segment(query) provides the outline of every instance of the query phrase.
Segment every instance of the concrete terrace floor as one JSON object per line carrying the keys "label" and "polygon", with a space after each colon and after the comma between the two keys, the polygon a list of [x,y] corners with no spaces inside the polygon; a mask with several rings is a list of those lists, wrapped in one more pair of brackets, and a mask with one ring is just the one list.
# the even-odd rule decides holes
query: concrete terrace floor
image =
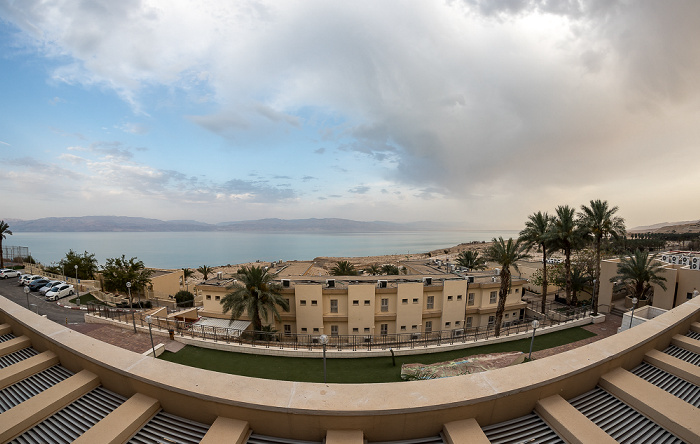
{"label": "concrete terrace floor", "polygon": [[[617,333],[619,327],[621,326],[622,318],[615,315],[607,314],[605,322],[597,324],[591,324],[581,327],[586,330],[594,333],[598,336],[596,336],[560,346],[534,352],[532,353],[533,359],[539,359],[557,354],[583,346],[600,340],[613,335]],[[538,341],[536,337],[534,341]]]}

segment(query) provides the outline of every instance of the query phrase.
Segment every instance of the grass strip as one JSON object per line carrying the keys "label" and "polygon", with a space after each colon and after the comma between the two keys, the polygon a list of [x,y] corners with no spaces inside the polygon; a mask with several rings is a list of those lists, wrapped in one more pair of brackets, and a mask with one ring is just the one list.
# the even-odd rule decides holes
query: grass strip
{"label": "grass strip", "polygon": [[[177,353],[164,352],[160,359],[185,365],[219,372],[268,379],[307,382],[323,382],[323,358],[298,358],[255,355],[187,346]],[[392,366],[392,360],[389,350],[385,351],[386,356],[381,357],[363,358],[327,359],[327,379],[329,383],[365,383],[400,382],[401,365],[405,363],[415,363],[430,364],[480,354],[516,351],[529,352],[530,338],[515,341],[488,345],[444,352],[409,356],[396,356],[396,367]],[[580,327],[576,327],[535,337],[533,351],[548,349],[595,336],[595,334]]]}

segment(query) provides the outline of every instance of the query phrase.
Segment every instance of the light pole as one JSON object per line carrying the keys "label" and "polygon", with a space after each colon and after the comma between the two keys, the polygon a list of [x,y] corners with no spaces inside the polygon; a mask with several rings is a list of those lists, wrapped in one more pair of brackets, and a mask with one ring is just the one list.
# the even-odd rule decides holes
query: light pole
{"label": "light pole", "polygon": [[327,381],[327,377],[326,360],[326,347],[329,339],[327,335],[323,334],[319,338],[323,348],[323,379],[324,385]]}
{"label": "light pole", "polygon": [[632,324],[634,315],[634,311],[637,303],[638,303],[638,299],[635,297],[633,298],[632,299],[632,308],[630,320],[629,328],[632,328]]}
{"label": "light pole", "polygon": [[153,355],[154,359],[156,356],[155,351],[152,334],[152,317],[149,315],[145,317],[148,324],[150,337],[151,342],[152,346]]}
{"label": "light pole", "polygon": [[30,291],[29,287],[25,285],[23,290],[24,292],[26,297],[27,307],[29,310],[29,304],[28,295]]}
{"label": "light pole", "polygon": [[73,267],[75,268],[76,278],[76,291],[77,297],[76,296],[78,308],[79,306],[80,308],[80,296],[79,289],[78,270],[78,266],[77,264]]}
{"label": "light pole", "polygon": [[[127,291],[128,291],[129,304],[132,305],[131,294],[130,295],[131,282],[126,282]],[[134,307],[129,307],[132,308]]]}
{"label": "light pole", "polygon": [[539,326],[539,322],[536,318],[535,320],[533,320],[531,324],[533,328],[533,330],[531,340],[530,350],[528,358],[528,361],[530,361],[534,343],[535,334],[536,330]]}

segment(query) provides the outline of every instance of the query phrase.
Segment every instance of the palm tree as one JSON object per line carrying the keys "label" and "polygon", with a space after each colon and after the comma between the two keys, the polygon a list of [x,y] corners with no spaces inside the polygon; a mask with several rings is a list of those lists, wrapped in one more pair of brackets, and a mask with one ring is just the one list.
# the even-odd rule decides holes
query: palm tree
{"label": "palm tree", "polygon": [[12,231],[9,230],[9,226],[4,220],[0,220],[0,268],[4,268],[4,256],[2,246],[2,239],[6,239],[6,235],[13,235]]}
{"label": "palm tree", "polygon": [[548,235],[553,247],[563,251],[565,255],[565,267],[566,283],[565,287],[567,304],[575,303],[578,301],[572,299],[571,264],[571,254],[573,249],[579,247],[583,240],[583,233],[579,226],[575,217],[575,209],[567,205],[556,207],[556,215],[554,218],[551,229]]}
{"label": "palm tree", "polygon": [[592,315],[598,315],[598,303],[600,275],[601,253],[601,249],[602,239],[610,237],[617,239],[625,235],[625,230],[624,219],[613,215],[619,210],[617,206],[609,208],[607,201],[595,200],[591,200],[589,208],[584,205],[581,207],[582,213],[580,223],[593,238],[595,253],[595,272],[594,293],[592,299]]}
{"label": "palm tree", "polygon": [[495,323],[495,336],[499,336],[501,324],[507,296],[511,286],[511,274],[510,269],[511,265],[518,272],[517,261],[529,257],[525,250],[525,247],[519,239],[514,241],[511,237],[506,242],[501,236],[497,239],[492,239],[492,243],[486,252],[486,259],[497,263],[501,266],[500,275],[500,286]]}
{"label": "palm tree", "polygon": [[194,274],[194,270],[192,270],[188,268],[182,268],[184,277],[185,279],[186,280]]}
{"label": "palm tree", "polygon": [[391,264],[386,264],[381,267],[381,272],[386,275],[399,275],[399,270],[398,266]]}
{"label": "palm tree", "polygon": [[349,262],[350,261],[337,261],[335,266],[331,269],[330,274],[336,276],[356,276],[358,273],[354,265]]}
{"label": "palm tree", "polygon": [[213,272],[213,269],[212,268],[205,265],[204,265],[197,268],[197,271],[203,274],[203,279],[206,280],[208,279],[208,275]]}
{"label": "palm tree", "polygon": [[554,218],[546,213],[538,212],[529,216],[529,220],[525,224],[525,228],[519,234],[519,238],[529,252],[536,244],[542,252],[542,287],[541,312],[545,314],[548,284],[547,277],[547,254],[551,247],[551,243],[549,238],[549,234]]}
{"label": "palm tree", "polygon": [[656,284],[664,290],[666,290],[665,283],[667,279],[659,274],[663,271],[663,264],[656,260],[656,255],[649,255],[647,251],[636,250],[634,254],[630,256],[622,258],[618,264],[617,269],[617,275],[610,280],[611,282],[622,281],[630,289],[633,296],[641,300],[650,297],[653,293],[653,289],[652,284]]}
{"label": "palm tree", "polygon": [[254,331],[263,331],[262,318],[267,319],[270,311],[279,321],[280,317],[277,307],[281,307],[285,311],[289,311],[289,303],[280,294],[281,286],[273,281],[273,277],[262,267],[254,266],[244,267],[240,268],[236,275],[237,280],[227,288],[232,291],[225,295],[221,302],[224,313],[231,312],[231,319],[234,320],[238,318],[245,312],[252,322]]}
{"label": "palm tree", "polygon": [[486,269],[486,260],[482,257],[480,257],[478,251],[467,250],[459,253],[456,259],[457,264],[470,270],[482,270]]}
{"label": "palm tree", "polygon": [[372,264],[366,268],[366,272],[370,274],[371,275],[377,275],[381,273],[381,268],[378,264],[374,263],[375,264]]}

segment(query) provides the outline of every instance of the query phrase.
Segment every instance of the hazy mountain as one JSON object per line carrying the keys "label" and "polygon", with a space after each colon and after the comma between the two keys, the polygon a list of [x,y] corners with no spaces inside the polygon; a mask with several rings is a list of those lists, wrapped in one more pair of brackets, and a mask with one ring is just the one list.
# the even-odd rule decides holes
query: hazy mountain
{"label": "hazy mountain", "polygon": [[212,224],[191,220],[179,220],[167,221],[146,218],[118,216],[86,216],[82,217],[52,217],[33,220],[13,220],[9,228],[16,232],[177,232],[200,231],[282,232],[373,232],[446,230],[452,228],[445,224],[428,222],[396,223],[379,221],[367,222],[335,218],[286,220],[273,218],[269,219],[227,222]]}
{"label": "hazy mountain", "polygon": [[685,232],[681,227],[685,227],[691,225],[697,225],[700,221],[700,220],[695,220],[693,221],[667,222],[660,223],[647,226],[641,226],[629,229],[628,232],[654,232],[658,230],[665,232],[669,232],[677,227],[679,227],[676,232]]}

